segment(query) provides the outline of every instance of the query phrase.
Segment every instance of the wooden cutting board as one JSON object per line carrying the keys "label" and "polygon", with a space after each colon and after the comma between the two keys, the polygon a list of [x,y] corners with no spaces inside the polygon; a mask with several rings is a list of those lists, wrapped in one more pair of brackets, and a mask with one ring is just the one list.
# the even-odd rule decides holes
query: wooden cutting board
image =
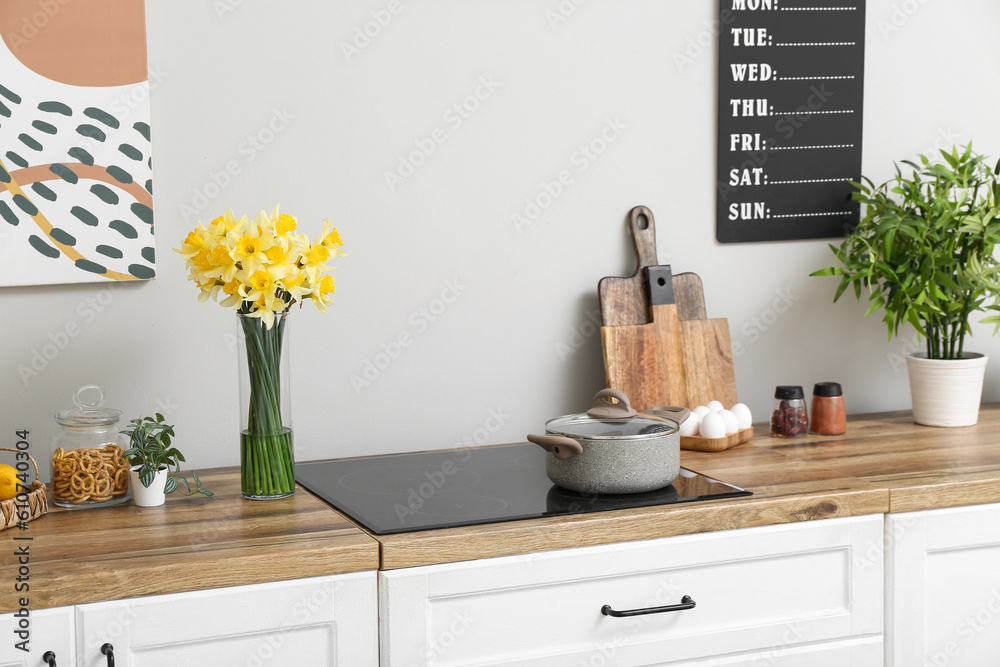
{"label": "wooden cutting board", "polygon": [[707,315],[701,278],[695,273],[687,272],[672,276],[672,281],[678,312],[679,320],[707,319]]}
{"label": "wooden cutting board", "polygon": [[728,409],[738,402],[728,321],[724,318],[681,320],[682,362],[686,372],[686,403],[681,404],[692,409],[699,405],[704,405],[713,400],[718,400]]}
{"label": "wooden cutting board", "polygon": [[604,324],[601,330],[607,385],[624,391],[638,411],[658,405],[678,405],[692,408],[717,399],[727,407],[737,402],[735,380],[727,320],[723,318],[707,319],[701,278],[692,272],[671,276],[669,267],[658,266],[655,243],[655,226],[651,211],[644,206],[633,208],[629,217],[637,258],[637,271],[628,278],[603,278],[598,286]]}
{"label": "wooden cutting board", "polygon": [[656,405],[687,406],[687,374],[683,359],[684,342],[682,338],[683,331],[674,295],[671,267],[657,265],[646,268],[650,297],[650,309],[652,333],[655,343],[659,377],[651,379],[654,386],[658,384],[660,402],[649,404],[647,408]]}
{"label": "wooden cutting board", "polygon": [[737,398],[732,349],[727,318],[707,319],[702,281],[698,275],[693,273],[685,273],[674,277],[673,285],[679,312],[681,303],[685,303],[684,316],[680,321],[683,363],[686,373],[687,407],[691,408],[706,404],[712,400],[719,400],[727,409],[738,402]]}
{"label": "wooden cutting board", "polygon": [[[629,213],[629,225],[636,257],[636,270],[630,277],[605,277],[599,281],[598,292],[604,326],[614,326],[650,323],[650,302],[647,282],[644,271],[647,267],[659,264],[656,247],[655,222],[651,210],[644,206],[636,206]],[[684,320],[707,318],[701,278],[695,273],[683,273],[672,276],[679,319]]]}
{"label": "wooden cutting board", "polygon": [[598,290],[603,322],[606,327],[650,323],[648,286],[644,277],[644,267],[658,264],[655,235],[655,227],[652,212],[646,206],[636,206],[630,211],[629,222],[637,263],[636,271],[630,277],[605,277],[598,282]]}
{"label": "wooden cutting board", "polygon": [[650,295],[650,304],[647,308],[649,323],[601,327],[607,385],[624,391],[635,410],[642,411],[657,405],[686,405],[685,377],[680,322],[673,296],[670,266],[645,266],[647,286],[645,293]]}

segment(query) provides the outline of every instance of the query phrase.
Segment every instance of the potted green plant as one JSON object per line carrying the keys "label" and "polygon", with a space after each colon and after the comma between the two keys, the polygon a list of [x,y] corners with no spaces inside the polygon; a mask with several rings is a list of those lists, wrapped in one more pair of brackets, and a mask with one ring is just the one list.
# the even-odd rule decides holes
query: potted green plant
{"label": "potted green plant", "polygon": [[[976,311],[999,311],[1000,284],[996,278],[1000,267],[993,250],[1000,237],[1000,221],[997,217],[1000,198],[1000,162],[992,170],[981,155],[974,154],[971,143],[962,150],[940,151],[943,160],[933,161],[920,154],[919,162],[903,161],[911,170],[905,176],[897,163],[894,177],[878,186],[864,176],[852,196],[866,207],[862,220],[839,247],[830,246],[839,264],[810,274],[819,276],[836,275],[842,277],[833,301],[837,301],[849,287],[861,301],[863,289],[867,290],[869,305],[865,316],[883,309],[890,341],[908,322],[926,342],[926,351],[908,355],[907,362],[915,422],[938,426],[967,426],[977,422],[987,356],[965,350],[965,337],[972,332],[968,321]],[[1000,316],[994,314],[980,321],[1000,325]]]}
{"label": "potted green plant", "polygon": [[[193,490],[185,478],[179,475],[180,463],[186,459],[179,450],[170,446],[171,438],[175,435],[173,425],[165,424],[163,415],[156,413],[154,417],[144,416],[129,421],[132,428],[121,431],[129,437],[129,448],[122,453],[129,460],[134,502],[139,507],[150,507],[162,505],[166,495],[177,490],[179,481],[187,489],[186,495],[200,494],[209,498],[213,493],[203,487],[200,478],[191,472],[196,486]],[[172,465],[176,474],[169,472]]]}

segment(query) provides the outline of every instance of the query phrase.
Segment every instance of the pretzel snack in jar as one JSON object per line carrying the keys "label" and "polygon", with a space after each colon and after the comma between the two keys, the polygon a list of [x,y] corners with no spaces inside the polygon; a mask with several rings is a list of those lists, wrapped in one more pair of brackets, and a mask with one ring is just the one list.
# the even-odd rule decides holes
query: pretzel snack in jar
{"label": "pretzel snack in jar", "polygon": [[61,411],[54,416],[60,428],[53,440],[53,451],[51,463],[53,498],[56,505],[73,508],[113,505],[127,501],[130,497],[128,460],[123,457],[123,439],[117,427],[122,411],[101,407],[105,398],[103,390],[93,385],[87,385],[77,390],[72,398],[77,408]]}

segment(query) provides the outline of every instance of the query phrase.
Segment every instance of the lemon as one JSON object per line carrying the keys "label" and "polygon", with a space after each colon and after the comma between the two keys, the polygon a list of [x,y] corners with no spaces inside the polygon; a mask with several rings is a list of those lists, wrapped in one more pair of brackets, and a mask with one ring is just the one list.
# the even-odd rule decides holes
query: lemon
{"label": "lemon", "polygon": [[14,498],[17,494],[20,481],[14,468],[10,465],[0,464],[0,500],[6,500]]}

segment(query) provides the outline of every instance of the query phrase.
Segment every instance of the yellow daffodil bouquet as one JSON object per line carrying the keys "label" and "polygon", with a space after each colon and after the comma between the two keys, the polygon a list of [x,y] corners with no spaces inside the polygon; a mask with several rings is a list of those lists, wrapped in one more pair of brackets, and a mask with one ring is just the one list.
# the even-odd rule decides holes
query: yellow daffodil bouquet
{"label": "yellow daffodil bouquet", "polygon": [[296,301],[311,300],[318,310],[325,313],[332,301],[335,285],[326,262],[332,257],[346,256],[339,232],[326,219],[321,233],[314,243],[306,234],[297,232],[297,219],[290,215],[280,214],[277,205],[269,215],[262,210],[252,221],[246,214],[237,220],[231,209],[211,222],[208,227],[199,222],[198,227],[190,232],[178,252],[186,259],[189,277],[200,288],[199,301],[207,301],[210,297],[250,317],[259,317],[269,330],[273,325],[276,313],[286,312]]}
{"label": "yellow daffodil bouquet", "polygon": [[185,258],[190,280],[200,289],[199,301],[213,300],[238,312],[242,330],[241,379],[241,462],[244,497],[256,499],[282,498],[294,493],[294,479],[291,430],[285,420],[289,414],[288,404],[287,372],[281,373],[288,354],[282,355],[286,315],[293,304],[310,300],[320,312],[328,312],[335,286],[326,261],[346,255],[339,232],[326,219],[316,241],[297,231],[297,219],[290,215],[280,214],[277,205],[270,214],[262,211],[252,220],[245,215],[237,219],[231,209],[206,226],[199,222],[176,251]]}

